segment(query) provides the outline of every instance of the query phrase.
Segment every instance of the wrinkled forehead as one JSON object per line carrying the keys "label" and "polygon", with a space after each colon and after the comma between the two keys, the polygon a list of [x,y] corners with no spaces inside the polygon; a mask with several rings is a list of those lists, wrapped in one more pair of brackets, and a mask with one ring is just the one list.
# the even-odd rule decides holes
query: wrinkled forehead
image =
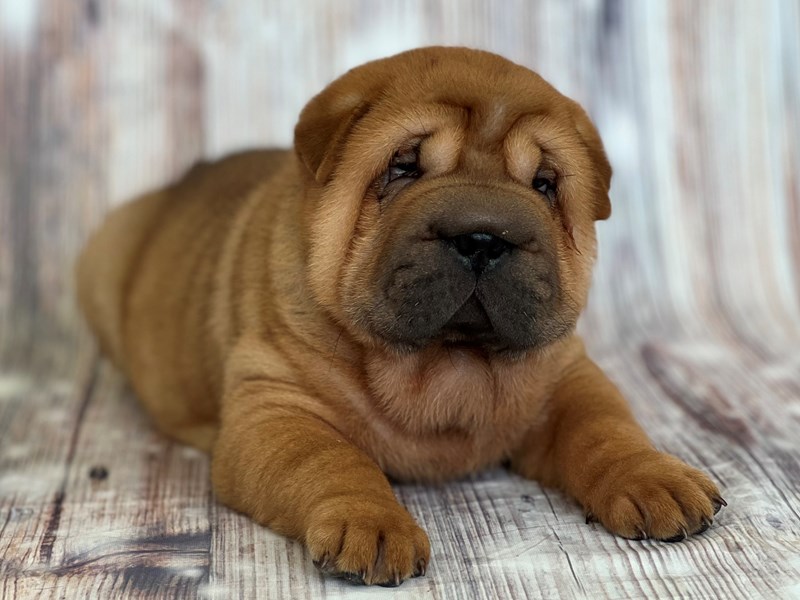
{"label": "wrinkled forehead", "polygon": [[463,113],[470,136],[487,142],[502,138],[517,121],[524,117],[535,116],[548,116],[555,120],[572,122],[568,100],[536,73],[509,62],[469,64],[458,63],[454,64],[445,61],[432,64],[418,72],[406,69],[393,78],[381,96],[389,105],[410,107],[424,105],[443,108],[456,109]]}
{"label": "wrinkled forehead", "polygon": [[569,108],[569,101],[537,75],[525,69],[518,68],[511,72],[495,73],[465,69],[433,72],[418,78],[397,78],[381,95],[375,108],[382,113],[393,113],[393,118],[398,125],[412,130],[417,129],[434,114],[439,120],[446,115],[448,121],[458,120],[466,135],[465,141],[473,145],[491,145],[502,141],[514,127],[533,118],[568,127],[574,124]]}

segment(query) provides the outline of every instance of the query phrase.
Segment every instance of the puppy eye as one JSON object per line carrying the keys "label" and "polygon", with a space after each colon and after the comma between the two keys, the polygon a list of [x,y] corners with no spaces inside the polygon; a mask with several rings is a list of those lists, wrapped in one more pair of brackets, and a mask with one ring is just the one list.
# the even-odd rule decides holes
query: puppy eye
{"label": "puppy eye", "polygon": [[532,185],[533,189],[545,196],[546,196],[551,204],[555,203],[557,191],[555,176],[539,172],[533,180]]}
{"label": "puppy eye", "polygon": [[399,150],[394,154],[387,171],[387,179],[386,184],[404,177],[413,178],[418,178],[421,174],[419,164],[417,148],[407,150]]}

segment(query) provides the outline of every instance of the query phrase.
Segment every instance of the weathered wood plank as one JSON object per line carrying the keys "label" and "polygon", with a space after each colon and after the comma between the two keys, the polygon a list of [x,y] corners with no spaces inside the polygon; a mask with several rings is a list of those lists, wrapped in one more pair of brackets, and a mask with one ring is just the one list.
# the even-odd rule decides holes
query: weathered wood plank
{"label": "weathered wood plank", "polygon": [[[50,395],[24,397],[12,416],[2,413],[0,423],[10,421],[9,432],[25,431],[17,445],[4,443],[0,459],[0,513],[6,522],[0,535],[2,563],[0,579],[13,586],[17,597],[64,597],[100,586],[124,592],[127,597],[156,597],[159,592],[167,597],[193,597],[208,575],[210,531],[208,521],[209,487],[207,458],[199,452],[169,442],[153,430],[117,374],[91,357],[88,368],[73,390],[63,389],[60,393],[71,397],[72,409],[58,410]],[[26,425],[42,431],[43,438],[33,440]],[[64,435],[53,435],[53,429],[63,429]]]}

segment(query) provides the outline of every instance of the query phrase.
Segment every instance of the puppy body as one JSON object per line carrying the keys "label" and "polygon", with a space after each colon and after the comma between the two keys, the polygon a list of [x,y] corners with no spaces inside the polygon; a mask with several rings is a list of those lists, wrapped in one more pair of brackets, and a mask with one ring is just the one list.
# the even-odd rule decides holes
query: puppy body
{"label": "puppy body", "polygon": [[303,408],[325,419],[371,456],[394,479],[439,480],[460,476],[507,458],[533,424],[543,417],[544,403],[565,366],[583,352],[579,340],[572,336],[541,352],[513,360],[481,355],[469,349],[430,349],[414,353],[399,353],[377,347],[365,350],[331,319],[316,309],[303,266],[307,255],[304,208],[299,184],[302,167],[292,153],[270,150],[241,153],[212,164],[193,167],[177,184],[119,207],[88,244],[78,272],[80,304],[107,353],[130,379],[138,395],[164,432],[210,452],[217,434],[221,399],[244,382],[267,378],[302,383],[313,393],[300,401]]}
{"label": "puppy body", "polygon": [[[169,435],[212,452],[214,489],[224,502],[280,532],[304,540],[321,570],[368,583],[394,584],[424,571],[430,554],[426,535],[394,498],[385,474],[399,479],[442,480],[509,459],[516,472],[565,489],[610,530],[628,537],[672,538],[708,526],[719,491],[702,474],[653,449],[615,388],[586,357],[573,325],[586,300],[595,248],[594,220],[608,216],[609,168],[597,134],[581,109],[529,71],[489,53],[433,47],[364,65],[336,81],[306,107],[297,126],[295,151],[251,151],[193,168],[176,184],[117,209],[89,243],[78,265],[79,302],[104,348],[127,375],[157,424]],[[558,178],[557,193],[547,186]]]}

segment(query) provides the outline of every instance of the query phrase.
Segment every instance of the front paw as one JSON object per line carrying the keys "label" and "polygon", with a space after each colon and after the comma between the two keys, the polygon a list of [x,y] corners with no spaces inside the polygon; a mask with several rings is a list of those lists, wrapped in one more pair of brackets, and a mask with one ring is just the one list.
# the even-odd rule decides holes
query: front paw
{"label": "front paw", "polygon": [[412,576],[424,575],[430,556],[429,538],[404,508],[395,501],[375,500],[370,498],[345,496],[335,498],[322,504],[311,516],[305,540],[315,564],[324,573],[343,578],[355,583],[374,584],[393,587]]}
{"label": "front paw", "polygon": [[652,538],[669,542],[681,541],[690,535],[702,533],[712,524],[714,516],[725,503],[716,485],[702,472],[669,455],[653,451],[623,459],[610,466],[593,487],[585,504],[588,520],[598,520],[608,531],[629,539],[643,539]]}

